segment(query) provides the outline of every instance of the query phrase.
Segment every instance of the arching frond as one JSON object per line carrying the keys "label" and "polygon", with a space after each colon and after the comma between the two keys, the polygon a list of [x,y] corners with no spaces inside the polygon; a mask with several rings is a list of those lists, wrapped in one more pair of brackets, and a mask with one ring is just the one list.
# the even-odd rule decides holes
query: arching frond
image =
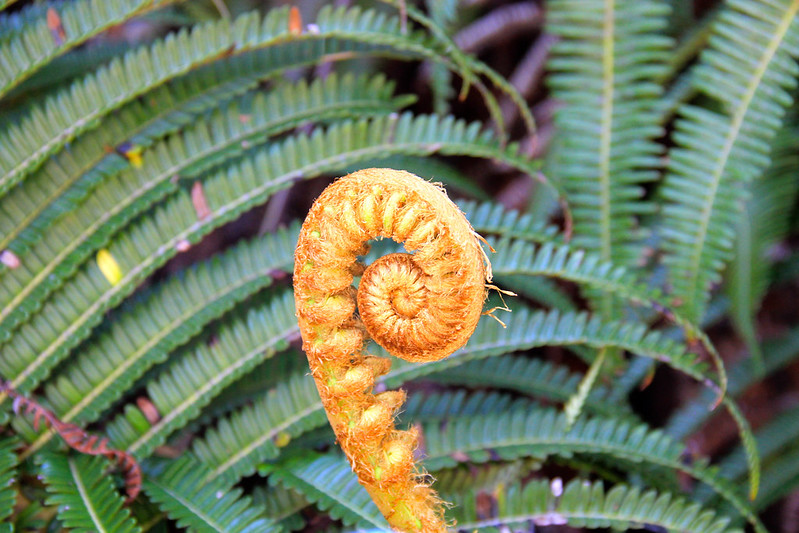
{"label": "arching frond", "polygon": [[197,416],[202,408],[219,392],[265,359],[288,347],[289,338],[297,336],[298,328],[295,322],[293,296],[290,292],[282,292],[269,299],[266,304],[238,317],[218,332],[218,340],[213,344],[197,343],[172,356],[170,363],[146,383],[147,396],[159,414],[158,421],[149,422],[139,407],[129,404],[123,413],[108,424],[106,431],[115,447],[124,449],[139,458],[146,457],[172,433]]}
{"label": "arching frond", "polygon": [[[198,26],[188,33],[183,31],[158,41],[151,46],[135,50],[49,99],[0,139],[0,193],[0,197],[26,175],[77,135],[97,125],[97,120],[129,101],[179,76],[219,59],[297,41],[321,41],[328,38],[346,39],[377,47],[387,47],[414,58],[426,58],[447,63],[453,68],[466,68],[463,63],[448,62],[446,56],[452,50],[440,50],[426,38],[425,34],[401,32],[399,20],[371,10],[363,11],[359,8],[345,9],[332,9],[327,6],[320,11],[315,26],[319,31],[292,34],[288,8],[271,10],[263,19],[255,13],[243,15],[233,21],[223,20]],[[93,94],[107,94],[100,106],[95,105]]]}
{"label": "arching frond", "polygon": [[507,460],[522,457],[535,457],[544,458],[550,455],[570,456],[576,454],[610,455],[616,461],[646,463],[684,472],[707,484],[735,506],[736,510],[762,530],[748,503],[737,493],[737,487],[720,479],[716,470],[705,466],[701,461],[687,466],[681,458],[685,448],[659,431],[617,420],[579,417],[571,426],[565,414],[548,409],[537,409],[526,413],[522,411],[455,419],[450,419],[444,428],[434,425],[425,425],[424,432],[427,456],[424,465],[432,471],[454,466],[460,461],[484,462],[496,457]]}
{"label": "arching frond", "polygon": [[791,101],[788,91],[795,86],[799,68],[794,60],[799,57],[799,2],[792,0],[743,0],[727,3],[715,23],[709,46],[701,56],[694,77],[696,88],[722,104],[722,110],[718,112],[689,105],[681,106],[674,137],[677,146],[670,151],[668,173],[661,190],[665,202],[661,226],[674,296],[682,301],[682,311],[695,322],[702,317],[712,284],[719,282],[720,273],[732,255],[736,225],[749,184],[765,170],[769,163],[770,142],[778,129],[785,108]]}
{"label": "arching frond", "polygon": [[391,94],[392,86],[381,77],[333,77],[310,84],[303,82],[283,86],[274,92],[240,100],[180,133],[159,141],[141,154],[143,162],[140,168],[130,167],[100,185],[91,197],[48,229],[48,234],[42,242],[21,258],[24,263],[21,267],[8,273],[8,287],[0,292],[0,338],[7,335],[21,321],[39,307],[41,301],[93,251],[100,247],[121,226],[161,197],[177,189],[176,176],[190,178],[207,169],[242,153],[246,147],[261,145],[270,137],[307,122],[322,121],[361,115],[386,114],[408,99],[393,100]]}
{"label": "arching frond", "polygon": [[637,529],[644,524],[674,531],[717,533],[743,533],[740,529],[729,527],[730,519],[683,498],[669,493],[619,485],[607,490],[602,482],[575,479],[560,489],[555,489],[561,480],[534,480],[525,485],[515,484],[490,494],[493,509],[492,516],[486,517],[478,508],[476,491],[465,497],[453,495],[457,505],[450,511],[457,521],[457,530],[467,532],[503,531],[502,527],[533,528],[540,526],[568,525],[572,527],[607,528],[618,530]]}
{"label": "arching frond", "polygon": [[[278,269],[289,270],[293,264],[293,254],[299,227],[295,225],[288,230],[279,230],[273,234],[234,246],[223,254],[203,263],[156,287],[118,314],[109,330],[83,348],[79,356],[62,370],[55,381],[46,385],[46,397],[55,414],[64,422],[91,422],[138,379],[150,366],[163,361],[174,348],[186,342],[211,320],[217,318],[238,302],[273,282],[271,272]],[[29,447],[34,450],[45,443],[51,435],[50,431]]]}
{"label": "arching frond", "polygon": [[207,468],[188,456],[151,469],[150,475],[145,476],[143,487],[145,493],[181,528],[187,528],[192,531],[208,531],[222,533],[259,533],[276,532],[281,530],[263,515],[263,510],[252,504],[250,497],[242,497],[241,489],[231,489],[216,482],[206,482]]}
{"label": "arching frond", "polygon": [[0,50],[0,97],[16,86],[49,61],[106,29],[157,5],[162,6],[167,4],[170,0],[78,0],[50,7],[44,15],[36,17],[36,21],[31,20],[7,41]]}
{"label": "arching frond", "polygon": [[429,154],[434,153],[495,157],[528,171],[536,166],[518,154],[516,145],[502,149],[489,133],[481,133],[479,124],[427,116],[406,114],[353,122],[346,121],[308,135],[299,134],[271,147],[268,151],[259,151],[226,168],[221,169],[203,180],[204,195],[209,205],[209,214],[198,221],[190,191],[182,189],[161,206],[115,239],[107,249],[124,275],[112,285],[104,276],[95,262],[88,263],[58,291],[59,297],[48,302],[32,319],[17,330],[17,335],[26,342],[10,342],[4,348],[0,364],[0,370],[11,382],[13,387],[24,392],[41,380],[59,360],[97,324],[103,312],[115,305],[147,275],[176,253],[181,244],[196,242],[205,234],[265,200],[276,191],[288,187],[297,179],[313,177],[380,154],[395,153]]}
{"label": "arching frond", "polygon": [[[571,250],[568,246],[549,243],[536,247],[527,242],[504,239],[494,243],[494,247],[500,252],[492,258],[493,273],[500,278],[504,275],[543,275],[577,282],[592,289],[606,292],[640,305],[646,306],[657,310],[682,327],[688,340],[698,339],[711,357],[719,375],[719,380],[722,396],[726,389],[727,377],[722,360],[705,333],[685,317],[671,310],[661,291],[647,287],[625,268],[601,260],[597,255],[577,250]],[[700,380],[704,378],[692,373],[688,374]]]}
{"label": "arching frond", "polygon": [[[555,180],[561,182],[566,190],[574,221],[574,245],[597,254],[602,260],[621,265],[636,264],[641,252],[641,231],[636,217],[653,212],[654,206],[643,200],[643,184],[656,179],[661,149],[654,139],[662,134],[656,114],[660,87],[655,80],[663,72],[671,41],[664,33],[669,6],[663,0],[627,1],[590,0],[586,1],[556,0],[547,4],[547,31],[560,38],[552,47],[548,65],[553,74],[548,79],[553,96],[564,104],[555,114],[556,135],[561,136],[561,145],[553,154],[561,159],[552,166]],[[611,300],[604,298],[603,313],[610,311]]]}
{"label": "arching frond", "polygon": [[142,530],[130,515],[130,511],[123,504],[123,498],[113,485],[112,478],[107,475],[108,461],[101,456],[90,456],[86,455],[70,456],[62,454],[49,453],[38,456],[43,479],[49,494],[46,504],[58,506],[58,517],[64,526],[74,531],[89,532],[138,532]]}
{"label": "arching frond", "polygon": [[334,518],[342,520],[346,525],[355,525],[360,528],[376,528],[383,531],[390,531],[389,526],[365,489],[361,486],[347,461],[340,455],[322,455],[311,453],[306,453],[280,461],[263,469],[269,476],[270,485],[278,483],[298,491],[306,498]]}

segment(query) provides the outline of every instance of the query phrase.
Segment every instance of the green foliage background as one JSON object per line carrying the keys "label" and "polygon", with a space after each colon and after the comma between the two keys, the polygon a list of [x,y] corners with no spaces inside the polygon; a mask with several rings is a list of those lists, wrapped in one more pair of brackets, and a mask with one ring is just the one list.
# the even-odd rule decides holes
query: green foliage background
{"label": "green foliage background", "polygon": [[[495,251],[491,256],[496,285],[520,295],[507,301],[513,313],[481,321],[469,344],[446,360],[417,366],[397,360],[379,386],[410,391],[400,424],[419,424],[424,439],[420,454],[460,531],[527,531],[534,526],[715,532],[790,527],[773,512],[796,500],[799,479],[799,419],[795,403],[774,400],[754,433],[738,404],[747,388],[769,388],[773,374],[794,375],[799,352],[795,315],[783,319],[779,336],[765,332],[756,316],[768,294],[797,291],[796,207],[799,135],[793,101],[799,69],[799,0],[729,0],[708,5],[680,0],[548,0],[544,2],[375,2],[335,7],[319,2],[302,2],[300,24],[280,2],[139,0],[0,0],[0,369],[7,385],[141,461],[143,493],[127,507],[107,459],[69,451],[59,437],[0,394],[0,531],[173,531],[324,531],[385,529],[384,521],[338,451],[300,348],[290,283],[294,248],[303,212],[328,181],[356,168],[392,165],[444,183]],[[716,427],[709,408],[717,404],[735,422],[739,440],[723,449],[695,449],[691,436]],[[654,377],[673,388],[642,401],[638,389]],[[102,270],[102,254],[111,254],[119,275]],[[377,242],[369,258],[396,245]],[[641,403],[656,404],[658,420]]]}

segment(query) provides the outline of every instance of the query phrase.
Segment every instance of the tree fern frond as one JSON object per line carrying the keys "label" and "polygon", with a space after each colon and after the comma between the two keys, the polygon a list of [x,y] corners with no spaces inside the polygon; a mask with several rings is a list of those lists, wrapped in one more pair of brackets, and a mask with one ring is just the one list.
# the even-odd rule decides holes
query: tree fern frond
{"label": "tree fern frond", "polygon": [[106,431],[115,447],[124,449],[139,458],[146,457],[172,433],[200,414],[200,409],[225,387],[275,353],[288,347],[289,338],[297,336],[298,329],[295,320],[292,292],[282,292],[269,299],[265,305],[255,309],[231,322],[218,333],[218,341],[210,346],[204,343],[197,343],[172,356],[172,362],[146,383],[147,396],[161,417],[153,423],[148,422],[139,408],[131,404],[125,408],[125,412],[108,424]]}
{"label": "tree fern frond", "polygon": [[287,488],[281,485],[271,487],[263,486],[256,487],[252,494],[253,503],[264,508],[264,512],[267,517],[287,531],[293,531],[301,529],[306,526],[306,521],[298,512],[312,504],[302,494],[292,489]]}
{"label": "tree fern frond", "polygon": [[4,347],[0,370],[17,390],[26,391],[49,373],[50,369],[101,319],[103,313],[132,291],[138,282],[176,253],[181,243],[196,242],[205,234],[265,200],[277,190],[288,187],[297,179],[314,177],[356,162],[391,153],[427,154],[438,153],[498,158],[529,172],[537,166],[517,153],[517,146],[501,149],[489,133],[480,133],[478,123],[470,124],[450,118],[439,119],[433,116],[414,116],[408,113],[398,116],[380,117],[370,120],[346,121],[308,135],[296,135],[216,172],[203,180],[204,194],[211,212],[199,222],[189,191],[182,189],[161,206],[116,238],[107,248],[124,274],[114,285],[110,284],[94,261],[87,264],[58,291],[59,297],[47,302],[33,318],[18,329],[16,335],[25,342],[10,342]]}
{"label": "tree fern frond", "polygon": [[158,142],[142,153],[142,168],[129,167],[99,186],[93,195],[77,208],[48,229],[46,238],[28,254],[22,257],[23,266],[7,273],[10,278],[8,287],[0,292],[3,308],[0,314],[0,336],[6,335],[22,320],[37,308],[41,301],[93,251],[103,244],[118,228],[162,196],[177,188],[175,176],[192,177],[214,165],[240,154],[248,146],[262,144],[271,136],[310,121],[321,121],[360,115],[386,114],[404,102],[391,99],[392,85],[381,76],[373,77],[331,76],[326,80],[308,84],[301,82],[284,86],[268,95],[261,94],[232,104],[186,130]]}
{"label": "tree fern frond", "polygon": [[242,497],[240,489],[231,489],[216,482],[207,482],[207,468],[189,456],[152,469],[153,474],[145,476],[143,487],[145,492],[179,527],[194,531],[226,533],[249,533],[276,532],[281,530],[263,515],[262,509],[252,504],[250,497]]}
{"label": "tree fern frond", "polygon": [[686,105],[681,107],[674,137],[677,146],[670,151],[668,172],[662,188],[662,195],[666,202],[663,211],[662,229],[666,263],[670,269],[674,296],[682,300],[682,311],[693,321],[702,317],[712,283],[718,282],[723,268],[731,257],[736,223],[749,183],[760,175],[768,165],[771,139],[779,128],[784,109],[791,101],[788,91],[795,86],[799,69],[794,60],[799,57],[799,0],[739,0],[728,3],[720,13],[707,48],[695,72],[695,85],[707,95],[721,102],[723,109],[721,113]]}
{"label": "tree fern frond", "polygon": [[108,461],[101,456],[90,456],[86,455],[70,456],[62,454],[48,453],[38,456],[37,460],[40,464],[43,479],[49,495],[45,503],[58,506],[58,517],[65,527],[77,532],[117,532],[124,533],[142,531],[130,515],[130,511],[123,504],[123,499],[114,486],[111,478],[107,475]]}
{"label": "tree fern frond", "polygon": [[192,450],[197,457],[211,469],[210,477],[223,479],[230,485],[242,477],[253,474],[258,463],[277,457],[281,448],[287,446],[291,439],[304,432],[321,426],[326,423],[326,416],[313,380],[309,375],[302,373],[290,377],[273,389],[264,394],[253,403],[220,420],[214,428],[206,432],[203,438],[194,440]]}
{"label": "tree fern frond", "polygon": [[[120,397],[147,368],[163,361],[174,348],[186,342],[211,320],[217,318],[238,302],[272,283],[271,272],[276,269],[289,270],[293,264],[293,253],[299,228],[296,224],[290,230],[280,230],[270,235],[240,244],[153,289],[118,315],[107,332],[85,346],[78,357],[61,370],[55,382],[46,384],[45,395],[54,413],[64,422],[82,423],[93,420],[116,399]],[[52,435],[51,430],[30,445],[28,452],[34,451],[47,442]]]}
{"label": "tree fern frond", "polygon": [[579,417],[573,425],[569,425],[565,414],[549,409],[536,409],[526,413],[521,411],[449,420],[445,428],[434,425],[425,425],[424,432],[427,455],[424,465],[432,471],[454,466],[460,461],[484,462],[499,457],[506,460],[521,457],[544,458],[552,454],[569,457],[574,454],[610,455],[614,460],[650,464],[684,472],[709,485],[728,501],[760,530],[764,531],[747,502],[739,495],[735,486],[719,478],[717,471],[699,462],[687,466],[682,459],[684,447],[657,430],[650,430],[646,425],[635,425],[617,420]]}
{"label": "tree fern frond", "polygon": [[[35,22],[31,20],[3,45],[0,56],[0,97],[27,78],[39,68],[61,54],[73,48],[97,34],[146,10],[165,5],[171,0],[79,0],[60,4],[57,8],[52,5],[44,16],[40,16]],[[53,13],[58,17],[60,28],[51,28]]]}
{"label": "tree fern frond", "polygon": [[[486,359],[471,361],[439,373],[432,374],[431,379],[448,384],[469,385],[484,387],[488,386],[510,390],[539,397],[549,401],[564,402],[568,399],[571,392],[576,390],[581,378],[579,374],[571,372],[567,367],[543,360],[508,354]],[[593,389],[589,396],[586,406],[591,412],[608,416],[631,416],[629,408],[623,404],[608,402],[609,388],[599,385]]]}
{"label": "tree fern frond", "polygon": [[713,533],[742,533],[742,530],[729,527],[730,519],[673,494],[619,485],[607,490],[602,482],[574,479],[559,491],[554,489],[554,480],[534,480],[525,485],[515,484],[491,495],[492,501],[496,504],[494,516],[487,518],[477,508],[477,494],[473,493],[465,497],[454,495],[453,499],[459,504],[451,511],[457,520],[457,531],[500,531],[509,527],[534,528],[538,526],[567,524],[572,527],[601,528],[611,528],[617,530],[638,529],[644,524],[673,531]]}
{"label": "tree fern frond", "polygon": [[376,528],[382,531],[391,531],[389,526],[367,492],[359,482],[347,461],[340,455],[324,455],[305,453],[281,461],[264,469],[269,475],[269,481],[271,485],[278,483],[298,491],[333,518],[342,520],[345,525],[355,525],[360,528]]}
{"label": "tree fern frond", "polygon": [[603,260],[622,265],[635,264],[640,257],[641,233],[635,217],[653,212],[653,206],[643,200],[643,184],[656,179],[661,149],[654,139],[662,134],[656,113],[660,87],[654,80],[665,70],[665,61],[672,41],[664,34],[669,5],[661,0],[627,2],[557,0],[547,5],[547,30],[561,39],[553,45],[548,65],[553,72],[549,80],[555,98],[563,101],[564,106],[555,112],[555,124],[564,144],[554,155],[564,159],[555,165],[555,180],[563,183],[573,213],[575,246],[594,252]]}
{"label": "tree fern frond", "polygon": [[[263,19],[254,13],[243,15],[233,21],[223,20],[198,26],[188,33],[183,31],[156,42],[153,46],[134,50],[48,100],[0,138],[0,193],[0,197],[45,159],[81,133],[95,126],[98,120],[123,104],[181,75],[221,58],[294,42],[317,41],[333,38],[358,42],[369,46],[393,49],[396,55],[404,54],[416,58],[425,58],[443,62],[457,68],[445,55],[448,50],[438,51],[422,33],[401,33],[399,20],[370,10],[364,11],[359,8],[332,9],[327,6],[320,11],[315,26],[319,30],[295,35],[290,29],[288,8],[271,10]],[[101,106],[96,106],[92,94],[107,94]]]}
{"label": "tree fern frond", "polygon": [[15,479],[18,461],[17,455],[14,451],[18,443],[16,439],[6,437],[0,440],[0,531],[4,533],[13,531],[11,525],[5,521],[13,514],[16,503],[17,493],[15,486]]}
{"label": "tree fern frond", "polygon": [[750,353],[762,367],[763,361],[756,332],[755,315],[770,282],[771,261],[768,256],[774,246],[785,237],[789,229],[790,220],[788,216],[796,200],[799,184],[795,178],[795,171],[799,163],[799,133],[785,128],[775,142],[771,165],[763,177],[752,184],[752,196],[747,203],[744,212],[738,218],[733,255],[726,278],[727,282],[726,290],[731,302],[731,316],[738,332],[746,343]]}

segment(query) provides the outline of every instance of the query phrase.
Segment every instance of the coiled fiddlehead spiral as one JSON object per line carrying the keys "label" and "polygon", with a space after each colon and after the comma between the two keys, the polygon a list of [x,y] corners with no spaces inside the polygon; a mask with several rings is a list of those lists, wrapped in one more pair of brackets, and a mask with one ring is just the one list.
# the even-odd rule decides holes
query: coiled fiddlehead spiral
{"label": "coiled fiddlehead spiral", "polygon": [[[470,224],[441,188],[407,172],[389,169],[365,169],[343,177],[327,188],[313,205],[303,225],[295,256],[294,286],[298,320],[311,369],[330,422],[356,474],[392,526],[401,531],[445,532],[442,503],[412,463],[417,441],[417,432],[396,430],[393,416],[406,397],[402,390],[373,394],[375,379],[389,371],[391,361],[362,353],[367,334],[393,355],[416,363],[442,359],[466,343],[481,315],[491,268]],[[391,254],[381,258],[365,269],[356,259],[368,251],[367,241],[381,236],[403,242],[410,254]],[[362,276],[357,292],[351,283],[358,274]]]}

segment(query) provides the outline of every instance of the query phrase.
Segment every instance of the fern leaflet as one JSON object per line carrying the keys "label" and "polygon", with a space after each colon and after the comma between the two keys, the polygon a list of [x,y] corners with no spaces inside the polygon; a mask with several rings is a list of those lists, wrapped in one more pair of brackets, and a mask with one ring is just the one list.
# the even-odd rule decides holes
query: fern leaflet
{"label": "fern leaflet", "polygon": [[682,301],[682,310],[689,319],[696,321],[702,318],[712,284],[719,281],[721,271],[731,257],[736,223],[748,186],[768,165],[771,140],[780,126],[780,119],[791,100],[788,91],[795,86],[799,69],[794,60],[799,57],[799,0],[737,0],[729,3],[720,13],[710,40],[710,47],[706,49],[695,72],[695,85],[707,95],[720,100],[724,110],[720,113],[688,105],[682,105],[674,136],[677,146],[670,151],[668,172],[661,191],[665,202],[661,225],[666,253],[665,260],[670,269],[674,296]]}
{"label": "fern leaflet", "polygon": [[58,517],[65,527],[81,532],[124,533],[142,531],[130,515],[130,511],[123,505],[123,498],[116,490],[110,477],[106,473],[109,464],[103,457],[86,455],[70,456],[62,454],[48,453],[37,456],[49,495],[46,504],[58,506]]}

